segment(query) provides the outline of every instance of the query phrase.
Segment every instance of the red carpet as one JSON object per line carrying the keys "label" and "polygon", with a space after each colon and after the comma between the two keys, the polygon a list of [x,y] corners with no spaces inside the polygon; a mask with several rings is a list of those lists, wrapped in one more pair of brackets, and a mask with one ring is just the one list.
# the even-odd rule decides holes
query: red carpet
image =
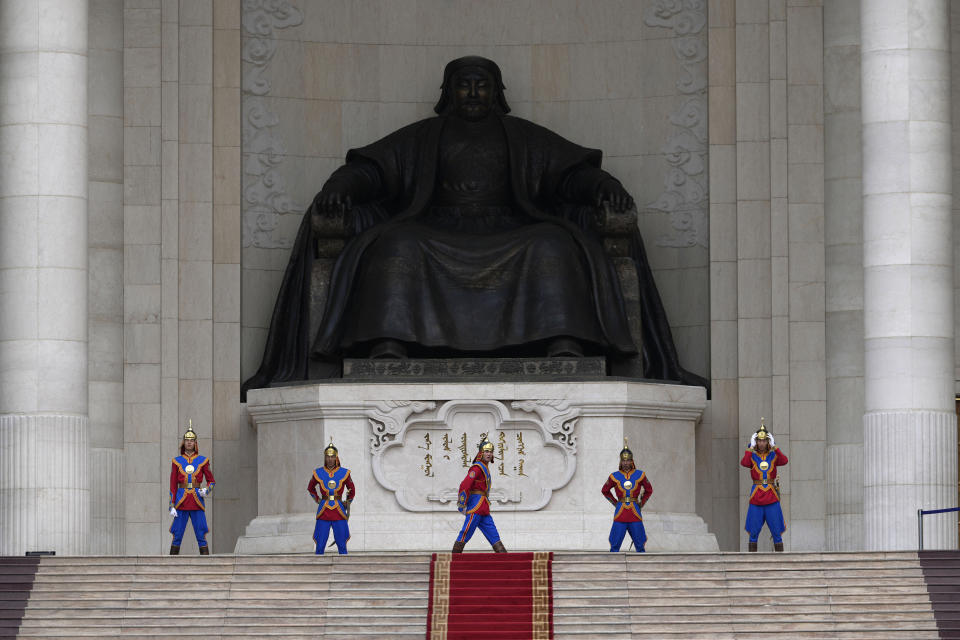
{"label": "red carpet", "polygon": [[468,554],[434,553],[431,564],[427,640],[463,640],[486,639],[509,640],[553,639],[552,592],[552,552],[494,554],[488,553]]}

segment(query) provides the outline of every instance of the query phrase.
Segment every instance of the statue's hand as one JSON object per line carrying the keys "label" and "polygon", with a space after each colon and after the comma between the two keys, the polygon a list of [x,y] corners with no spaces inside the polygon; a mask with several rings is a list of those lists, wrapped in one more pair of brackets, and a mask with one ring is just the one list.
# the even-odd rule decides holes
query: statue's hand
{"label": "statue's hand", "polygon": [[614,212],[621,213],[629,210],[634,207],[634,200],[617,180],[609,179],[601,183],[597,191],[595,204],[598,208],[603,207],[606,203]]}
{"label": "statue's hand", "polygon": [[314,199],[314,205],[319,212],[327,214],[345,213],[352,208],[352,199],[349,193],[336,189],[328,189],[324,188]]}

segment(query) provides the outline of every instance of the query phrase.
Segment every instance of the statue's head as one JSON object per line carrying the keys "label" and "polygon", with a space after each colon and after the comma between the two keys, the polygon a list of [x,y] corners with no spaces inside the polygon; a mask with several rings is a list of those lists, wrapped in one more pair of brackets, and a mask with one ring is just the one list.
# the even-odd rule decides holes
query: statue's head
{"label": "statue's head", "polygon": [[503,114],[510,112],[503,93],[504,89],[500,68],[491,60],[478,56],[467,56],[451,61],[446,65],[440,99],[434,109],[436,113],[443,115],[452,114],[471,121],[483,119],[492,111]]}

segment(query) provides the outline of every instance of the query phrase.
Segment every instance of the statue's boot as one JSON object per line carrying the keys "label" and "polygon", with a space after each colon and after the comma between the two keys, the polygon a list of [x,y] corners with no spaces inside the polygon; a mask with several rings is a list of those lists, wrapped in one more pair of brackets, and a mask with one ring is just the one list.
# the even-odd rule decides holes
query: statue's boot
{"label": "statue's boot", "polygon": [[758,543],[756,542],[748,542],[748,552],[757,552]]}
{"label": "statue's boot", "polygon": [[547,348],[547,357],[583,357],[583,350],[578,341],[572,338],[564,337],[557,338],[550,342]]}
{"label": "statue's boot", "polygon": [[179,555],[180,547],[179,545],[171,545],[169,553],[169,555]]}
{"label": "statue's boot", "polygon": [[505,547],[501,541],[498,541],[492,545],[492,547],[495,553],[508,553]]}
{"label": "statue's boot", "polygon": [[407,349],[401,342],[391,339],[384,339],[376,343],[371,349],[369,355],[369,359],[403,359],[407,357]]}
{"label": "statue's boot", "polygon": [[784,550],[784,545],[781,541],[780,543],[774,543],[774,551],[777,552],[783,552]]}
{"label": "statue's boot", "polygon": [[465,546],[466,542],[455,541],[453,545],[452,553],[462,553]]}
{"label": "statue's boot", "polygon": [[209,546],[202,546],[204,547],[199,547],[199,554],[202,555],[209,555]]}

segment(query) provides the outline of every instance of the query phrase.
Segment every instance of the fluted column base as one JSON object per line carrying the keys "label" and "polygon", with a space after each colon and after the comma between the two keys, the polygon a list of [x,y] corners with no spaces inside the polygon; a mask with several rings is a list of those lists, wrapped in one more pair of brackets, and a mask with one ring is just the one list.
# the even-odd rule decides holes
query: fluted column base
{"label": "fluted column base", "polygon": [[831,444],[826,449],[826,501],[827,507],[825,540],[827,549],[831,551],[840,551],[861,550],[863,543],[863,445],[859,443]]}
{"label": "fluted column base", "polygon": [[123,449],[107,448],[91,448],[89,457],[90,463],[90,479],[91,483],[90,508],[91,515],[89,553],[93,555],[121,555],[125,553],[125,510],[123,489],[124,477]]}
{"label": "fluted column base", "polygon": [[[864,417],[864,541],[866,550],[917,549],[917,509],[933,509],[957,506],[957,444],[956,415],[951,412],[925,411],[883,411],[867,413]],[[957,548],[957,514],[943,514],[924,518],[924,548]]]}
{"label": "fluted column base", "polygon": [[1,414],[0,419],[0,555],[22,555],[28,551],[53,550],[59,555],[78,555],[87,553],[90,526],[89,493],[89,432],[87,416],[55,414]]}

